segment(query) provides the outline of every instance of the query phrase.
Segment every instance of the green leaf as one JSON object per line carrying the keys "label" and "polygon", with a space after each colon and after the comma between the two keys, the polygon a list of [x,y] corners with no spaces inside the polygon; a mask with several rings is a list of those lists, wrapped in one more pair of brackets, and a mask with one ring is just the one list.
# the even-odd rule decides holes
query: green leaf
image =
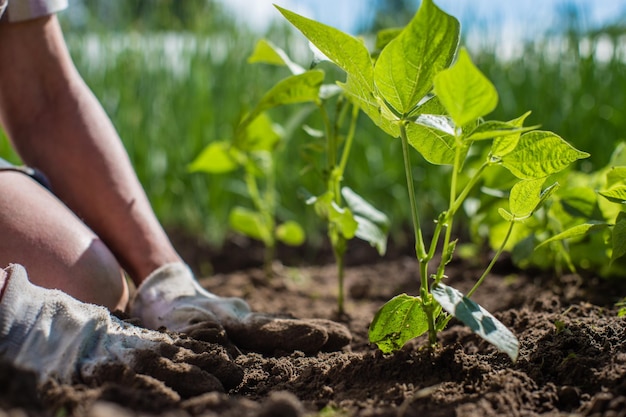
{"label": "green leaf", "polygon": [[301,32],[314,45],[328,58],[347,73],[346,83],[338,83],[345,91],[348,97],[366,113],[376,125],[393,137],[399,137],[399,129],[384,116],[387,110],[381,104],[374,93],[374,67],[369,52],[362,41],[334,28],[304,17],[280,7],[276,6],[280,13]]}
{"label": "green leaf", "polygon": [[348,187],[343,187],[341,191],[346,203],[355,215],[359,215],[368,219],[374,223],[384,227],[389,227],[390,223],[389,219],[385,214],[374,207],[351,189]]}
{"label": "green leaf", "polygon": [[574,226],[545,240],[535,247],[537,249],[551,242],[568,239],[574,238],[581,237],[593,232],[606,229],[610,226],[608,223],[585,223],[578,225]]}
{"label": "green leaf", "polygon": [[255,211],[242,207],[236,207],[230,212],[229,219],[229,223],[233,230],[245,235],[254,239],[260,240],[266,243],[271,242],[270,234],[264,222],[261,214]]}
{"label": "green leaf", "polygon": [[460,24],[455,18],[445,13],[434,4],[432,0],[423,0],[417,13],[410,22],[382,51],[375,65],[374,72],[374,78],[377,91],[384,99],[398,114],[407,115],[415,108],[420,101],[432,88],[433,79],[438,72],[449,66],[453,58],[459,42],[460,34]]}
{"label": "green leaf", "polygon": [[588,186],[580,186],[578,187],[572,187],[562,191],[559,194],[559,200],[564,211],[571,216],[589,219],[593,218],[594,211],[597,209],[597,200],[598,200],[596,192]]}
{"label": "green leaf", "polygon": [[440,116],[426,115],[420,115],[415,123],[409,122],[406,125],[407,138],[410,145],[415,149],[430,163],[440,165],[453,165],[455,156],[455,141],[454,136],[444,131],[445,125],[438,123],[441,122]]}
{"label": "green leaf", "polygon": [[620,212],[616,220],[612,233],[612,248],[611,263],[625,255],[626,255],[626,213]]}
{"label": "green leaf", "polygon": [[537,206],[540,200],[540,195],[543,183],[545,182],[545,178],[538,178],[540,179],[523,180],[518,182],[512,187],[509,198],[509,206],[512,213],[518,218],[530,216]]}
{"label": "green leaf", "polygon": [[345,239],[350,239],[354,238],[358,229],[358,223],[354,217],[350,210],[340,207],[333,202],[329,211],[329,218],[330,222],[336,226],[338,230]]}
{"label": "green leaf", "polygon": [[286,52],[269,41],[265,39],[262,39],[258,41],[252,54],[248,59],[248,63],[262,63],[281,66],[287,66],[291,72],[295,75],[305,72],[305,70],[299,65],[293,62],[286,53]]}
{"label": "green leaf", "polygon": [[400,131],[396,123],[397,118],[380,98],[376,96],[370,91],[364,89],[357,83],[352,80],[354,79],[349,73],[345,84],[339,83],[346,93],[347,97],[357,106],[383,131],[393,137],[399,137]]}
{"label": "green leaf", "polygon": [[358,224],[352,213],[349,209],[339,207],[334,200],[334,196],[332,192],[327,192],[320,196],[316,197],[312,197],[307,200],[307,204],[313,204],[316,212],[320,217],[327,220],[334,225],[343,237],[349,240],[354,237],[358,228]]}
{"label": "green leaf", "polygon": [[318,102],[319,90],[325,75],[323,71],[319,70],[311,70],[301,74],[288,77],[280,81],[271,88],[261,99],[255,108],[242,121],[238,127],[239,132],[244,129],[260,114],[269,109],[283,105],[310,102]]}
{"label": "green leaf", "polygon": [[498,95],[494,86],[473,64],[466,50],[462,48],[454,65],[438,74],[434,80],[434,91],[454,121],[457,126],[464,126],[493,111],[498,104]]}
{"label": "green leaf", "polygon": [[626,165],[626,142],[620,141],[614,145],[615,147],[612,153],[608,166],[622,166]]}
{"label": "green leaf", "polygon": [[388,301],[376,314],[370,326],[368,335],[371,343],[375,343],[383,353],[390,353],[399,349],[409,340],[419,336],[428,330],[428,325],[427,316],[423,310],[421,298],[417,297],[412,297],[405,294],[401,294]]}
{"label": "green leaf", "polygon": [[402,32],[403,28],[399,27],[400,28],[391,28],[383,29],[377,32],[376,37],[375,49],[379,51],[383,49],[394,39]]}
{"label": "green leaf", "polygon": [[607,199],[612,202],[620,204],[626,204],[626,184],[622,184],[611,187],[609,190],[603,190],[598,192],[599,194]]}
{"label": "green leaf", "polygon": [[455,126],[451,119],[446,115],[420,114],[415,121],[415,125],[416,124],[437,130],[447,135],[453,140],[453,136],[455,135]]}
{"label": "green leaf", "polygon": [[512,174],[521,179],[534,179],[546,177],[562,170],[578,159],[587,158],[590,154],[577,150],[557,135],[552,132],[546,131],[534,131],[526,133],[521,136],[516,148],[512,151],[501,157],[502,165],[508,169]]}
{"label": "green leaf", "polygon": [[212,174],[217,174],[230,172],[238,168],[239,166],[236,155],[237,151],[231,147],[230,143],[225,141],[211,142],[188,166],[188,170],[191,172],[204,172]]}
{"label": "green leaf", "polygon": [[609,171],[606,176],[607,180],[607,187],[611,187],[617,184],[622,184],[626,183],[626,166],[613,166]]}
{"label": "green leaf", "polygon": [[517,126],[509,122],[495,121],[488,121],[478,125],[467,137],[466,140],[470,140],[475,141],[480,140],[491,139],[504,136],[505,137],[510,136],[515,133],[519,135],[519,134],[533,130],[538,126],[524,127]]}
{"label": "green leaf", "polygon": [[352,190],[347,187],[342,187],[342,193],[347,205],[351,210],[358,225],[355,236],[369,243],[377,249],[378,253],[382,256],[385,254],[387,246],[387,236],[390,223],[388,217],[383,213],[375,208]]}
{"label": "green leaf", "polygon": [[373,222],[369,219],[358,215],[354,215],[354,220],[357,222],[358,226],[355,233],[355,236],[364,241],[369,243],[373,247],[375,248],[380,256],[384,256],[387,248],[387,244],[388,230]]}
{"label": "green leaf", "polygon": [[280,241],[290,246],[298,246],[303,244],[305,240],[305,233],[303,228],[297,222],[293,221],[288,221],[281,224],[276,228],[276,238]]}
{"label": "green leaf", "polygon": [[498,212],[499,214],[505,221],[510,222],[515,221],[516,219],[514,215],[505,209],[503,208],[498,208]]}
{"label": "green leaf", "polygon": [[339,30],[299,15],[279,6],[275,6],[284,17],[299,30],[312,43],[325,55],[352,77],[354,83],[358,85],[359,90],[367,91],[369,95],[373,90],[373,67],[369,52],[361,40],[355,38]]}
{"label": "green leaf", "polygon": [[[495,155],[499,158],[509,153],[515,149],[519,141],[522,131],[515,131],[508,134],[495,138],[492,144],[491,154]],[[521,116],[508,122],[510,124],[517,127],[522,127],[525,120],[530,114],[531,112],[529,111]]]}
{"label": "green leaf", "polygon": [[558,189],[558,183],[555,183],[542,192],[542,186],[546,178],[538,178],[540,179],[523,180],[518,182],[512,187],[509,199],[509,203],[510,209],[516,220],[522,220],[530,217],[549,196]]}
{"label": "green leaf", "polygon": [[247,152],[264,151],[273,151],[281,138],[277,131],[275,126],[267,114],[268,113],[263,112],[256,117],[247,127],[245,133],[241,139],[236,142],[237,147],[242,150]]}
{"label": "green leaf", "polygon": [[[445,116],[449,118],[446,113],[445,109],[441,103],[438,97],[433,95],[428,95],[418,103],[418,105],[411,113],[409,118],[413,117],[417,117],[421,115],[436,115]],[[450,122],[447,123],[450,124]]]}
{"label": "green leaf", "polygon": [[519,352],[519,342],[515,335],[485,309],[465,296],[457,290],[444,284],[440,283],[432,288],[432,293],[433,297],[442,307],[446,311],[467,325],[475,333],[496,347],[501,351],[509,355],[513,362],[517,360]]}

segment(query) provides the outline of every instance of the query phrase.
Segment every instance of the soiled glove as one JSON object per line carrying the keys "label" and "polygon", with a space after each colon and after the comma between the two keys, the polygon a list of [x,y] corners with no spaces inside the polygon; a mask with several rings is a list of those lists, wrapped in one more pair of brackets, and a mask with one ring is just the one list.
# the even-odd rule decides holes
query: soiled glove
{"label": "soiled glove", "polygon": [[0,357],[19,367],[37,372],[41,383],[50,377],[62,383],[78,382],[99,384],[107,380],[123,379],[128,382],[138,382],[143,385],[160,381],[184,398],[213,390],[222,391],[240,384],[244,373],[233,362],[221,346],[203,343],[203,349],[198,347],[199,342],[174,337],[167,334],[134,326],[112,316],[104,307],[83,303],[60,291],[41,288],[30,283],[24,268],[19,265],[11,265],[5,270],[0,269],[0,274],[5,274],[7,281],[0,303]]}
{"label": "soiled glove", "polygon": [[181,263],[172,263],[157,269],[140,285],[130,305],[130,314],[140,320],[144,326],[153,329],[164,327],[172,331],[187,333],[193,337],[206,332],[225,330],[228,339],[241,348],[264,353],[299,350],[308,353],[338,350],[350,342],[351,336],[346,327],[330,320],[314,319],[301,320],[286,316],[257,313],[251,311],[247,303],[239,298],[221,298],[207,291],[200,286],[187,266]]}

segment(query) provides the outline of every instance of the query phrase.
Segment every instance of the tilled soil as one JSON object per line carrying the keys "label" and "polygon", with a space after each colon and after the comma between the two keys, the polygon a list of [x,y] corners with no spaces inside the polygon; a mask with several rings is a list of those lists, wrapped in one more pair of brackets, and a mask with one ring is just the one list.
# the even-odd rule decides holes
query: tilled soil
{"label": "tilled soil", "polygon": [[[429,350],[423,337],[412,341],[396,354],[384,355],[367,341],[367,328],[376,310],[391,297],[403,292],[417,294],[416,261],[407,256],[392,260],[347,268],[347,315],[338,319],[336,312],[336,272],[333,265],[296,268],[275,265],[275,276],[268,282],[260,269],[218,274],[202,280],[203,286],[220,295],[244,297],[256,311],[285,313],[304,318],[310,317],[337,319],[345,323],[352,332],[353,340],[344,351],[306,355],[301,352],[264,355],[252,352],[233,353],[236,367],[225,371],[233,373],[227,393],[214,391],[210,384],[182,383],[170,388],[155,379],[112,367],[101,380],[65,385],[50,382],[37,389],[34,376],[6,365],[0,366],[0,416],[150,416],[301,416],[308,415],[341,416],[626,416],[626,319],[618,317],[614,303],[626,294],[625,284],[569,275],[557,278],[544,274],[517,271],[505,262],[500,263],[473,298],[490,311],[517,335],[521,343],[519,360],[515,363],[455,320],[440,335],[440,348]],[[468,261],[450,265],[448,284],[467,292],[481,271]],[[162,372],[178,373],[185,379],[185,368],[155,354],[146,356],[144,366],[162,367]],[[187,340],[188,347],[194,351],[205,350],[211,354],[225,354],[221,346]]]}

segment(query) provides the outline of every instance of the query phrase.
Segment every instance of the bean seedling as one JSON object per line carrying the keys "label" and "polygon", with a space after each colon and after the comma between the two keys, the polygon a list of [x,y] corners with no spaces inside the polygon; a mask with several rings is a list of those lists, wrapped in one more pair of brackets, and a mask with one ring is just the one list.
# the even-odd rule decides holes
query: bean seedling
{"label": "bean seedling", "polygon": [[188,167],[191,172],[204,172],[212,174],[226,173],[243,168],[245,186],[253,208],[238,206],[230,210],[229,221],[231,228],[237,232],[262,242],[265,246],[264,269],[267,278],[271,278],[277,240],[292,246],[303,244],[305,237],[304,230],[296,221],[288,221],[276,224],[277,193],[275,181],[276,177],[276,169],[274,155],[280,145],[281,137],[276,131],[270,118],[265,112],[256,110],[251,115],[244,118],[239,125],[230,141],[216,141],[209,144]]}
{"label": "bean seedling", "polygon": [[[376,209],[348,187],[342,187],[343,176],[348,162],[359,112],[357,105],[351,105],[341,94],[341,90],[335,84],[324,84],[325,72],[319,69],[306,70],[292,60],[285,51],[266,40],[260,40],[249,59],[249,63],[262,63],[288,67],[291,74],[279,81],[265,93],[256,105],[239,123],[231,141],[210,143],[190,166],[190,170],[214,173],[224,173],[243,166],[245,173],[245,182],[255,210],[236,207],[230,213],[230,223],[234,229],[246,235],[264,241],[267,250],[266,261],[266,272],[270,275],[276,240],[293,245],[302,243],[304,232],[298,224],[292,221],[275,226],[276,196],[275,182],[276,168],[273,156],[280,140],[267,113],[271,109],[278,106],[311,103],[319,110],[324,127],[320,136],[325,137],[326,168],[324,177],[326,189],[321,195],[308,197],[307,201],[328,224],[328,233],[338,269],[338,315],[344,314],[344,258],[348,241],[355,237],[366,240],[383,255],[386,247],[388,220],[384,214]],[[334,119],[330,117],[327,106],[332,98],[336,98]],[[348,130],[343,141],[340,130],[348,115]],[[264,180],[264,193],[258,185],[257,177]],[[313,128],[307,130],[316,136]],[[303,118],[297,114],[296,120]]]}
{"label": "bean seedling", "polygon": [[[369,332],[370,340],[386,353],[399,349],[409,340],[427,332],[430,346],[437,345],[437,334],[454,317],[465,323],[477,334],[516,360],[519,348],[519,341],[506,327],[487,311],[469,298],[481,284],[502,252],[514,225],[530,217],[559,185],[555,184],[544,187],[547,178],[569,166],[572,162],[589,155],[575,149],[554,133],[523,126],[526,114],[508,122],[483,120],[498,104],[497,90],[472,62],[466,49],[458,49],[461,28],[457,20],[440,9],[430,0],[423,0],[417,14],[404,29],[385,31],[380,53],[374,59],[362,41],[338,30],[279,7],[279,11],[330,60],[346,72],[346,81],[340,84],[347,96],[385,133],[401,141],[406,182],[414,232],[416,257],[419,265],[420,292],[417,296],[398,295],[383,306],[373,319]],[[452,236],[454,219],[471,190],[478,184],[484,172],[494,166],[506,167],[519,181],[510,189],[509,210],[501,209],[500,214],[509,224],[509,232],[487,268],[466,296],[446,283],[445,267],[453,258],[457,242]],[[437,216],[432,237],[427,246],[422,226],[414,181],[411,147],[432,165],[450,166],[450,191],[447,209]],[[491,140],[491,151],[479,168],[468,174],[469,180],[461,185],[460,177],[473,144]],[[430,273],[433,261],[436,273]]]}

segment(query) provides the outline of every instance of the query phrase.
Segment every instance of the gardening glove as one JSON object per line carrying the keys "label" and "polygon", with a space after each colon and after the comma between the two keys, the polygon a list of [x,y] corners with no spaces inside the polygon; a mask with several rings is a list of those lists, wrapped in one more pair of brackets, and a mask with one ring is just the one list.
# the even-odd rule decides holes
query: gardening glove
{"label": "gardening glove", "polygon": [[7,279],[0,303],[0,357],[19,367],[38,373],[40,384],[50,378],[62,383],[82,383],[98,385],[108,381],[143,387],[150,386],[162,386],[184,398],[210,391],[223,391],[239,384],[244,376],[242,370],[232,362],[223,347],[137,327],[111,316],[106,308],[81,302],[60,291],[46,289],[31,284],[28,280],[26,271],[21,265],[11,265],[5,270],[0,269],[0,273]]}
{"label": "gardening glove", "polygon": [[172,331],[186,333],[193,337],[204,338],[204,332],[218,332],[223,329],[228,339],[241,348],[264,353],[299,350],[309,354],[318,352],[339,350],[350,342],[351,335],[345,326],[329,320],[315,319],[303,320],[284,315],[274,315],[251,312],[249,305],[241,298],[225,298],[219,297],[203,289],[196,280],[188,266],[181,263],[170,263],[156,270],[139,286],[130,305],[130,315],[139,319],[144,326],[153,329],[164,327]]}

